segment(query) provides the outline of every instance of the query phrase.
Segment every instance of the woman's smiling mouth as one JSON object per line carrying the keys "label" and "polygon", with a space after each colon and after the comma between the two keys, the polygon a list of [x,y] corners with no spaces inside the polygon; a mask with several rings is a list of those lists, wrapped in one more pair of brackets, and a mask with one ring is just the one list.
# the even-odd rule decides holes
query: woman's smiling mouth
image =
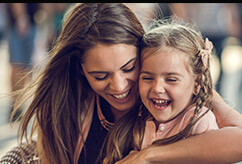
{"label": "woman's smiling mouth", "polygon": [[130,90],[126,91],[125,93],[119,94],[112,94],[112,96],[118,99],[125,99],[128,95],[130,91]]}

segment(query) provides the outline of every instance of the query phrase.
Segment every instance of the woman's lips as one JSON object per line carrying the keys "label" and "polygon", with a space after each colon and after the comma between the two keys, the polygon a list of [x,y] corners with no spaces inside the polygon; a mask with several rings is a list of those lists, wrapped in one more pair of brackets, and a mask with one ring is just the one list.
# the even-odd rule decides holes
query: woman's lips
{"label": "woman's lips", "polygon": [[116,102],[119,103],[127,103],[125,102],[129,101],[130,98],[132,94],[131,95],[131,90],[133,89],[130,89],[125,92],[120,94],[109,94],[111,99]]}
{"label": "woman's lips", "polygon": [[121,94],[112,94],[112,96],[118,99],[125,99],[128,95],[130,90],[127,91]]}

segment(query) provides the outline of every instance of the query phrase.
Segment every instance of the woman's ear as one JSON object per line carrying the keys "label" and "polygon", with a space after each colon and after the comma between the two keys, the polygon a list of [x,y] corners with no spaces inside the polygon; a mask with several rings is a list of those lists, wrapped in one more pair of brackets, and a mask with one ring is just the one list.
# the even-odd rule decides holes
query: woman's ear
{"label": "woman's ear", "polygon": [[83,68],[81,62],[80,65],[80,73],[83,77],[84,75],[84,73]]}
{"label": "woman's ear", "polygon": [[84,73],[82,69],[81,68],[80,73],[83,77],[84,75]]}

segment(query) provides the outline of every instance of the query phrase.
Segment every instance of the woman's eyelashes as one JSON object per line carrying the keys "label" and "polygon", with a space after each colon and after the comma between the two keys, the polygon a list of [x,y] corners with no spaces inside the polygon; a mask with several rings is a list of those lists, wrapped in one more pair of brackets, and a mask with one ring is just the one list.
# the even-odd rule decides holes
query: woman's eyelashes
{"label": "woman's eyelashes", "polygon": [[136,65],[135,63],[131,68],[126,69],[122,69],[123,71],[123,72],[127,73],[133,71],[135,69]]}
{"label": "woman's eyelashes", "polygon": [[108,72],[107,74],[101,77],[94,77],[95,79],[99,81],[107,79],[108,75],[109,76]]}
{"label": "woman's eyelashes", "polygon": [[[108,78],[110,74],[108,73],[104,74],[106,75],[98,76],[94,77],[95,79],[99,81],[106,80]],[[124,68],[121,70],[125,73],[133,72],[132,71],[134,70],[136,66],[136,64],[135,64],[130,67],[132,68],[126,68],[128,69]]]}

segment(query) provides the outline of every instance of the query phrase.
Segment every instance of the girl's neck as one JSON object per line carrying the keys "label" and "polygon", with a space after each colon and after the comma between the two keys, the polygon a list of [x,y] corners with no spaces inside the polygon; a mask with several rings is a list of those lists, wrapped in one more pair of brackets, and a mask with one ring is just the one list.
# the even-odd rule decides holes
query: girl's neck
{"label": "girl's neck", "polygon": [[169,120],[162,122],[158,122],[158,121],[154,119],[155,125],[156,123],[156,128],[158,128],[160,124],[163,124],[161,123],[165,124],[170,122],[178,117],[187,110],[188,110],[196,105],[194,104],[190,104],[192,105],[189,105],[185,108],[179,113],[174,117]]}

